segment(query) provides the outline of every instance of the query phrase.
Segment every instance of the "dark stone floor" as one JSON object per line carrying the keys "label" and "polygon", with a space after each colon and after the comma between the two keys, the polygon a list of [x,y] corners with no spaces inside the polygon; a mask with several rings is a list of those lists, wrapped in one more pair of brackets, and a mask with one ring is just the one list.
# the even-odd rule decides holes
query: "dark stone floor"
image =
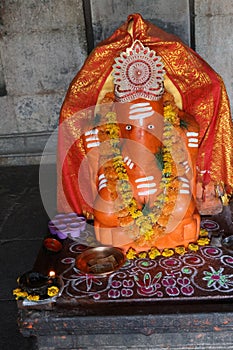
{"label": "dark stone floor", "polygon": [[[34,349],[34,339],[30,339],[25,338],[19,333],[17,325],[17,305],[11,290],[17,287],[16,278],[32,268],[43,239],[47,232],[47,225],[49,218],[41,199],[39,181],[39,166],[23,166],[21,167],[1,167],[0,170],[0,261],[0,278],[1,282],[0,287],[0,350],[28,350]],[[50,208],[56,208],[56,179],[55,166],[50,165],[46,167],[48,174],[48,181],[43,187],[43,191],[50,202]]]}

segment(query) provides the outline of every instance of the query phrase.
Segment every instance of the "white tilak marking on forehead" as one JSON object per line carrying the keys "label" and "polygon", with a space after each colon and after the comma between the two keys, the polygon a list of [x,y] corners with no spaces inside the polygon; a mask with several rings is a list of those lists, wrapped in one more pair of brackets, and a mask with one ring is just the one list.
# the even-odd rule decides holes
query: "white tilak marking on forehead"
{"label": "white tilak marking on forehead", "polygon": [[131,110],[138,107],[143,107],[150,106],[150,103],[148,102],[144,102],[140,103],[133,104],[130,106],[130,110]]}
{"label": "white tilak marking on forehead", "polygon": [[150,106],[146,107],[136,108],[132,110],[130,110],[129,114],[132,115],[137,113],[137,114],[141,112],[145,112],[153,110],[152,109],[152,107]]}
{"label": "white tilak marking on forehead", "polygon": [[143,124],[143,119],[151,116],[155,113],[149,103],[138,103],[130,106],[129,119],[134,120],[139,120],[140,126],[144,125]]}
{"label": "white tilak marking on forehead", "polygon": [[154,113],[154,111],[150,111],[152,112],[143,113],[132,116],[129,116],[129,119],[134,120],[139,120],[140,126],[144,125],[143,124],[143,119],[147,118],[153,115]]}

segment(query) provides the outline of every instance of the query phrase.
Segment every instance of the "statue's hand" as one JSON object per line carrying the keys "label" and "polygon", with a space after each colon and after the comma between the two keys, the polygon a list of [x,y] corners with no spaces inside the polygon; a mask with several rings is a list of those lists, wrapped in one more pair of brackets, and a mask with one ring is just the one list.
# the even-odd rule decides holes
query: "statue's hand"
{"label": "statue's hand", "polygon": [[219,213],[222,211],[223,207],[222,203],[219,197],[216,193],[216,189],[214,184],[215,183],[211,182],[207,185],[206,185],[204,189],[203,188],[202,183],[197,183],[197,195],[196,200],[197,208],[200,214],[203,215],[214,215]]}

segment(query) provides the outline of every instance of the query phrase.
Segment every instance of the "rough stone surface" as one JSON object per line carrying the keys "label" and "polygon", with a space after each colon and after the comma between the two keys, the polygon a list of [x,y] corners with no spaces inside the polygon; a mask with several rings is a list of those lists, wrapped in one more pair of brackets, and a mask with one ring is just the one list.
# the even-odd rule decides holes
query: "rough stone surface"
{"label": "rough stone surface", "polygon": [[18,131],[17,121],[16,118],[13,101],[13,97],[9,96],[1,96],[0,99],[0,131],[1,135],[17,133]]}
{"label": "rough stone surface", "polygon": [[[167,31],[179,36],[188,44],[190,44],[189,21],[189,5],[187,0],[172,1],[168,0],[136,0],[132,1],[128,0],[124,1],[120,0],[101,0],[103,1],[95,0],[91,0],[92,16],[95,44],[112,34],[116,28],[117,28],[126,21],[127,16],[133,13],[139,13],[147,20]],[[106,8],[108,15],[106,18]]]}
{"label": "rough stone surface", "polygon": [[63,27],[66,28],[70,26],[76,26],[79,24],[84,25],[82,6],[82,1],[78,0],[67,0],[63,1],[59,0],[28,0],[24,0],[4,1],[1,6],[2,10],[2,20],[6,33],[36,31],[44,31],[51,30]]}
{"label": "rough stone surface", "polygon": [[[20,0],[0,2],[0,124],[1,165],[16,164],[33,164],[38,163],[45,144],[44,133],[53,131],[57,126],[60,109],[70,82],[81,67],[86,56],[86,39],[82,0],[69,0],[65,1],[55,0],[50,1],[44,0],[39,1],[33,0],[26,1]],[[54,156],[57,150],[53,149]]]}
{"label": "rough stone surface", "polygon": [[21,33],[5,36],[2,42],[2,58],[4,66],[4,71],[8,94],[12,95],[41,94],[50,92],[63,91],[67,88],[71,80],[81,65],[84,59],[85,52],[79,39],[80,28],[68,28],[65,30],[58,29],[53,31]]}
{"label": "rough stone surface", "polygon": [[[71,81],[81,67],[87,55],[86,34],[82,0],[18,0],[0,1],[0,136],[1,152],[0,161],[1,165],[16,164],[34,164],[39,162],[44,143],[44,132],[51,132],[56,128],[59,116],[59,111],[66,92]],[[101,0],[90,0],[95,44],[109,35],[124,22],[130,13],[140,12],[144,18],[152,22],[167,31],[179,35],[185,42],[189,43],[189,20],[187,13],[189,0],[178,0],[174,2],[167,0]],[[232,27],[233,21],[233,0],[195,0],[195,33],[196,51],[223,77],[231,103],[233,107],[233,73],[232,69],[233,49],[232,45],[233,35]],[[38,146],[32,149],[31,145],[33,136]],[[22,133],[24,140],[22,144]]]}
{"label": "rough stone surface", "polygon": [[53,131],[57,127],[58,121],[58,117],[62,102],[64,97],[63,94],[56,92],[58,93],[53,94],[49,94],[29,96],[15,96],[14,101],[15,112],[17,116],[17,120],[18,128],[19,132],[30,132]]}
{"label": "rough stone surface", "polygon": [[233,33],[232,29],[233,23],[233,0],[220,0],[216,1],[212,0],[196,0],[195,3],[195,13],[196,11],[195,24],[196,50],[222,77],[226,86],[231,105],[231,110],[233,110],[233,72],[232,68],[233,56],[233,48],[232,44],[233,40]]}

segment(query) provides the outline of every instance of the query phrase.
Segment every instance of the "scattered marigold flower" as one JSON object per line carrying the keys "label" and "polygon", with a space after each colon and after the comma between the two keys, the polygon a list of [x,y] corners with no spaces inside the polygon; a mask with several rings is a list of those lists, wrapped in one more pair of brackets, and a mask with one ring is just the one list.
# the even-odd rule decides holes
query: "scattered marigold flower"
{"label": "scattered marigold flower", "polygon": [[135,249],[131,248],[130,247],[126,254],[126,256],[128,260],[132,260],[136,258],[137,254]]}
{"label": "scattered marigold flower", "polygon": [[40,299],[39,295],[28,295],[27,298],[27,300],[34,301],[38,301]]}
{"label": "scattered marigold flower", "polygon": [[173,249],[171,249],[165,248],[162,253],[162,255],[166,257],[170,257],[170,256],[174,255],[174,253]]}
{"label": "scattered marigold flower", "polygon": [[203,238],[199,238],[197,241],[197,243],[201,246],[208,245],[210,241],[210,239],[205,237],[201,237]]}
{"label": "scattered marigold flower", "polygon": [[155,259],[156,257],[161,255],[161,253],[157,248],[153,247],[152,247],[148,253],[149,258],[151,259]]}
{"label": "scattered marigold flower", "polygon": [[15,296],[16,300],[17,300],[21,298],[26,298],[28,295],[28,293],[24,291],[23,291],[19,288],[13,290],[13,295]]}
{"label": "scattered marigold flower", "polygon": [[13,290],[13,295],[17,295],[16,294],[22,291],[20,288],[17,288]]}
{"label": "scattered marigold flower", "polygon": [[178,254],[182,255],[186,253],[186,250],[184,246],[179,246],[175,248],[175,252]]}
{"label": "scattered marigold flower", "polygon": [[200,229],[200,231],[199,236],[202,237],[207,237],[208,235],[208,231],[205,229]]}
{"label": "scattered marigold flower", "polygon": [[189,249],[193,251],[197,251],[199,248],[198,244],[190,243],[188,246]]}
{"label": "scattered marigold flower", "polygon": [[58,294],[59,290],[59,288],[55,286],[52,286],[48,288],[47,294],[51,297],[52,297]]}
{"label": "scattered marigold flower", "polygon": [[140,252],[138,255],[139,258],[143,258],[142,259],[147,257],[147,252]]}

